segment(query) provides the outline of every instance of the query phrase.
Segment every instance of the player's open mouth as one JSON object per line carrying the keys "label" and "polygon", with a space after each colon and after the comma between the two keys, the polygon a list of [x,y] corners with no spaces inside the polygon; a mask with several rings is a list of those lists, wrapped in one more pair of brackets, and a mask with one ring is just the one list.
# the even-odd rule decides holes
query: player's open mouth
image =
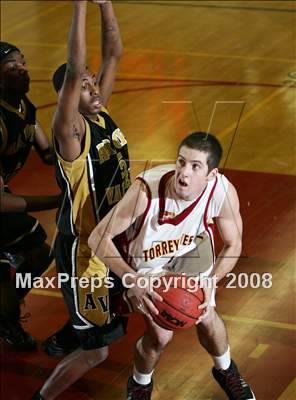
{"label": "player's open mouth", "polygon": [[188,185],[184,180],[180,179],[178,181],[179,185],[183,187],[187,187]]}
{"label": "player's open mouth", "polygon": [[96,98],[92,101],[92,105],[94,106],[98,106],[96,107],[102,106],[100,99],[101,98]]}

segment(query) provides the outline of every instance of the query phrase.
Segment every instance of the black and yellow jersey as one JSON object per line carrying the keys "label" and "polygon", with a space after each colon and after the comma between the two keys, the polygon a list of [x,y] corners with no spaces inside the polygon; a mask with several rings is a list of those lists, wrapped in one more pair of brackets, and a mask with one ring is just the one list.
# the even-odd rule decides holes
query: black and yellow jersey
{"label": "black and yellow jersey", "polygon": [[107,110],[103,108],[97,117],[96,122],[83,117],[85,124],[85,133],[83,150],[78,158],[70,162],[63,160],[56,148],[57,158],[57,181],[64,195],[63,203],[57,214],[57,227],[60,232],[66,235],[79,236],[82,241],[86,240],[96,225],[123,196],[130,185],[130,175],[127,142],[123,134],[108,114]]}
{"label": "black and yellow jersey", "polygon": [[13,107],[2,99],[0,101],[0,174],[3,178],[5,184],[7,184],[11,177],[15,175],[19,169],[23,166],[28,156],[35,138],[36,110],[35,106],[24,96],[21,101],[19,109]]}

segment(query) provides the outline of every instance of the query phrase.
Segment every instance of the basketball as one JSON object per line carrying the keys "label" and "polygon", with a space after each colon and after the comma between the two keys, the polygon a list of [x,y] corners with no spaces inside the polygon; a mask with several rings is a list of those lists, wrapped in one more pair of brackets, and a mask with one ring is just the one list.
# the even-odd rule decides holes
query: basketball
{"label": "basketball", "polygon": [[169,277],[176,277],[172,275],[166,275],[159,278],[161,282],[160,286],[153,289],[163,298],[162,302],[156,300],[152,301],[160,313],[157,315],[153,315],[154,322],[164,329],[171,330],[185,330],[193,326],[203,311],[197,307],[204,302],[204,293],[202,289],[198,287],[194,287],[194,290],[189,284],[188,277],[183,275],[182,279],[174,280]]}

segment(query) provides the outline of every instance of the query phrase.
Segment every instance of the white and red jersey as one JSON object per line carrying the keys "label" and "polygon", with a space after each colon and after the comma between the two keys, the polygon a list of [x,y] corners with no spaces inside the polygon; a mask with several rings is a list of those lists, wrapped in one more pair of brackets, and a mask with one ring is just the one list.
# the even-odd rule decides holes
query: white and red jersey
{"label": "white and red jersey", "polygon": [[208,182],[202,193],[193,201],[178,200],[169,196],[165,196],[167,184],[175,173],[173,165],[162,165],[144,172],[137,177],[145,184],[148,196],[148,204],[144,214],[139,218],[126,233],[127,242],[124,247],[127,262],[136,270],[142,273],[159,273],[172,257],[178,257],[192,250],[196,247],[194,239],[205,230],[209,235],[213,240],[209,225],[212,218],[217,217],[223,204],[228,188],[229,180],[219,172],[216,178]]}

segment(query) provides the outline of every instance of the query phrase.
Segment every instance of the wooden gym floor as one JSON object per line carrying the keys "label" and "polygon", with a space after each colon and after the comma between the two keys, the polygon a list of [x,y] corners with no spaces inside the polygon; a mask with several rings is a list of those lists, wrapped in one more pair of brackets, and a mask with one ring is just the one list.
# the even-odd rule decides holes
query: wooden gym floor
{"label": "wooden gym floor", "polygon": [[[223,315],[228,328],[232,354],[247,381],[251,383],[258,400],[293,400],[296,393],[295,362],[295,191],[296,69],[295,65],[296,23],[296,1],[114,1],[125,48],[109,110],[129,140],[133,176],[140,170],[146,160],[174,160],[176,146],[182,137],[194,130],[211,130],[220,138],[226,152],[221,167],[238,188],[244,223],[244,251],[234,273],[272,274],[272,288],[231,288],[221,287],[217,295],[218,311]],[[49,136],[56,98],[51,82],[52,72],[65,60],[67,35],[71,17],[71,1],[1,1],[1,40],[13,42],[22,49],[28,62],[32,79],[30,97],[37,106],[40,121]],[[196,341],[194,329],[177,334],[162,358],[154,376],[155,386],[153,400],[221,400],[226,398],[211,376],[211,360]],[[66,400],[74,399],[119,400],[125,398],[125,387],[132,365],[134,341],[142,333],[143,325],[140,316],[132,316],[128,336],[112,346],[110,359],[94,369],[59,398]],[[1,343],[1,395],[4,400],[26,400],[41,385],[59,360],[45,356],[40,347],[33,353],[14,353]],[[31,317],[25,326],[40,343],[66,320],[67,313],[59,292],[55,290],[34,290],[28,295],[24,312],[31,312]],[[33,152],[25,168],[14,180],[11,186],[16,193],[53,193],[57,190],[52,169],[42,165]],[[100,64],[97,43],[99,32],[96,6],[89,4],[88,33],[89,65],[94,69]],[[54,235],[54,212],[36,213],[48,233],[50,242]],[[53,267],[47,275],[55,273]]]}

